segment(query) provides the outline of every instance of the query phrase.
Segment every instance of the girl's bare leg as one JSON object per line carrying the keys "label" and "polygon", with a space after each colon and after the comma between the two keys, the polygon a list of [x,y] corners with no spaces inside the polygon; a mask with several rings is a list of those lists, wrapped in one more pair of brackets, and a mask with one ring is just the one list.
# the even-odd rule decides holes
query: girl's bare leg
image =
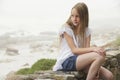
{"label": "girl's bare leg", "polygon": [[112,72],[107,69],[103,67],[101,67],[100,70],[100,76],[102,79],[109,80],[114,80]]}
{"label": "girl's bare leg", "polygon": [[104,62],[105,58],[105,57],[98,54],[94,52],[90,52],[92,53],[88,53],[78,56],[76,63],[76,69],[79,70],[86,68],[85,67],[90,65],[88,73],[87,78],[86,80],[94,80],[94,78],[95,78],[98,71],[102,63]]}
{"label": "girl's bare leg", "polygon": [[[114,78],[112,72],[105,68],[101,66],[95,79],[92,80],[96,80],[103,79],[106,80],[114,80]],[[89,69],[90,66],[86,67],[84,71],[86,72],[84,73],[88,73]]]}
{"label": "girl's bare leg", "polygon": [[[99,80],[100,78],[100,69],[99,69],[94,79],[92,80]],[[86,73],[88,73],[90,65],[86,67],[83,71]]]}

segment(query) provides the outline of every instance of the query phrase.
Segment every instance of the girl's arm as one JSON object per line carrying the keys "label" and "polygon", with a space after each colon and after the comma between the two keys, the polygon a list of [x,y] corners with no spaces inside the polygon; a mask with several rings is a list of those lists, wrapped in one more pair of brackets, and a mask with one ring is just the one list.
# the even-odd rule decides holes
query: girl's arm
{"label": "girl's arm", "polygon": [[71,49],[72,53],[76,54],[77,55],[91,52],[95,52],[101,55],[105,55],[105,50],[103,48],[97,47],[90,47],[90,37],[92,36],[89,36],[86,40],[86,48],[77,48],[74,43],[73,40],[74,39],[65,32],[64,33],[64,37],[66,40],[68,44]]}
{"label": "girl's arm", "polygon": [[91,35],[90,35],[86,38],[86,42],[84,43],[86,43],[85,47],[88,48],[90,47]]}
{"label": "girl's arm", "polygon": [[93,48],[90,48],[90,36],[87,38],[86,43],[87,41],[86,48],[77,48],[74,43],[73,40],[74,39],[65,32],[64,33],[64,37],[66,40],[68,44],[71,49],[71,50],[74,54],[78,54],[77,55],[86,53],[94,51],[93,50]]}
{"label": "girl's arm", "polygon": [[[104,56],[105,54],[106,56],[106,53],[104,49],[105,48],[99,47],[95,46],[97,47],[92,47],[94,52],[98,53],[99,54]],[[89,35],[86,39],[86,43],[85,47],[87,48],[90,47],[91,35]]]}

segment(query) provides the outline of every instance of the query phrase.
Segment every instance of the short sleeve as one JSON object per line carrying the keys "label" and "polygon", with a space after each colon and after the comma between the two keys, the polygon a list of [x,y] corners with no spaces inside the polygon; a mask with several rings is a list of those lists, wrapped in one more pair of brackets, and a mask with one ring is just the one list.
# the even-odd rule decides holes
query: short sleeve
{"label": "short sleeve", "polygon": [[73,36],[73,32],[71,28],[68,26],[63,26],[59,31],[59,35],[65,34],[63,33],[65,32],[70,36],[72,37]]}
{"label": "short sleeve", "polygon": [[90,28],[87,28],[86,31],[86,36],[87,38],[90,34],[91,35],[92,32]]}

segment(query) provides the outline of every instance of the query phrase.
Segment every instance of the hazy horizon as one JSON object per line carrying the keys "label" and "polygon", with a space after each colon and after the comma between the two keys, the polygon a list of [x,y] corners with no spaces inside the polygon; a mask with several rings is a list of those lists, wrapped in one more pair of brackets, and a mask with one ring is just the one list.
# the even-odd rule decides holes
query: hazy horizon
{"label": "hazy horizon", "polygon": [[58,30],[61,26],[68,18],[70,14],[71,8],[78,2],[84,2],[87,4],[89,11],[89,15],[90,20],[89,24],[91,28],[102,28],[107,27],[105,28],[116,27],[120,27],[120,6],[120,1],[118,0],[104,0],[96,1],[80,0],[76,0],[72,1],[68,0],[47,0],[0,0],[0,34],[4,33],[8,31],[12,31],[19,30],[28,31],[34,33],[44,31],[53,31],[57,32]]}

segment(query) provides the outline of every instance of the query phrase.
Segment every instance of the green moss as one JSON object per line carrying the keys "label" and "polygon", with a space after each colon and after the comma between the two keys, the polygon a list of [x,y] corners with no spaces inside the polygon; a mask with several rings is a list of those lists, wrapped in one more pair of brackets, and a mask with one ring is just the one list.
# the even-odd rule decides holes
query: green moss
{"label": "green moss", "polygon": [[42,59],[40,60],[39,60],[35,63],[33,64],[31,68],[27,68],[21,69],[18,71],[17,70],[17,74],[31,74],[35,72],[36,71],[38,71],[43,70],[41,71],[47,70],[51,70],[56,61],[57,60],[51,59]]}
{"label": "green moss", "polygon": [[25,68],[21,69],[15,73],[19,74],[23,74],[24,75],[29,73],[27,72],[31,69],[29,68]]}
{"label": "green moss", "polygon": [[120,46],[120,37],[118,37],[114,42],[114,43],[116,46]]}

